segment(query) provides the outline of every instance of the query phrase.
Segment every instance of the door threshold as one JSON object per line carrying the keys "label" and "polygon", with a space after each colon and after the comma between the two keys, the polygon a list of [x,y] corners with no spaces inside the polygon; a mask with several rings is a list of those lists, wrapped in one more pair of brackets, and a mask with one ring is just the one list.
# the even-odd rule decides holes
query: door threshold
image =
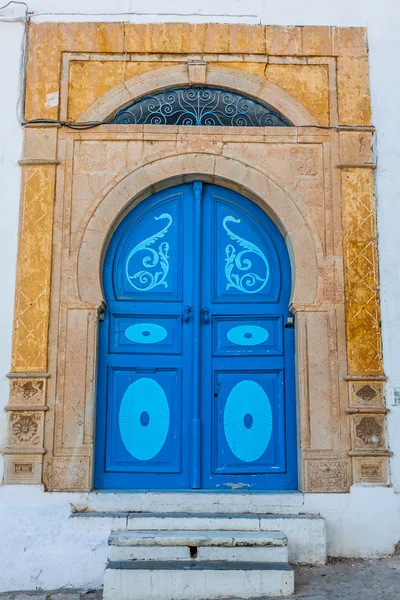
{"label": "door threshold", "polygon": [[97,490],[89,493],[86,497],[85,510],[91,511],[151,513],[159,512],[164,513],[253,513],[296,512],[302,510],[304,503],[304,493],[297,491],[259,491],[255,492],[231,491],[216,492],[203,490],[167,491],[161,491],[137,490],[133,491],[107,490]]}
{"label": "door threshold", "polygon": [[93,489],[90,494],[160,494],[213,494],[246,495],[252,495],[256,494],[273,496],[274,495],[299,495],[303,496],[304,492],[297,490],[255,490],[243,488],[230,488],[212,490],[208,489],[178,489],[174,490],[168,489],[155,490],[151,489]]}

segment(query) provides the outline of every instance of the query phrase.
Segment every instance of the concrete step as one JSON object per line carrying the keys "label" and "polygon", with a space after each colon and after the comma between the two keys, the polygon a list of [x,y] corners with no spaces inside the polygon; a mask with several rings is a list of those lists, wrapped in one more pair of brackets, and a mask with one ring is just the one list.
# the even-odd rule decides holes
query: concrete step
{"label": "concrete step", "polygon": [[109,559],[113,561],[142,560],[185,560],[194,559],[198,561],[209,560],[260,562],[275,562],[280,563],[288,561],[287,537],[280,532],[274,532],[206,531],[113,531],[109,538]]}
{"label": "concrete step", "polygon": [[225,597],[244,598],[280,597],[292,594],[294,590],[294,577],[292,568],[286,563],[276,563],[209,561],[112,561],[106,566],[104,585],[103,600],[201,600],[205,598],[212,600]]}
{"label": "concrete step", "polygon": [[158,513],[142,512],[138,513],[128,512],[90,512],[79,512],[71,514],[71,526],[91,531],[105,531],[109,533],[114,530],[149,531],[186,531],[279,531],[286,535],[288,542],[289,561],[294,564],[324,565],[326,561],[326,543],[325,520],[318,515],[302,514],[233,513]]}

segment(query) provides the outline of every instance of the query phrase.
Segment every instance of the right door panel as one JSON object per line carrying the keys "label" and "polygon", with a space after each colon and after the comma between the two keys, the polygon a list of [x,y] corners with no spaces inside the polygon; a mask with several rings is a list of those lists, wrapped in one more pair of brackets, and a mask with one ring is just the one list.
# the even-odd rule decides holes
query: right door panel
{"label": "right door panel", "polygon": [[285,327],[287,319],[291,285],[291,270],[286,246],[280,232],[261,208],[238,194],[217,186],[205,185],[202,202],[202,325],[201,329],[202,367],[201,383],[202,397],[202,488],[223,490],[297,489],[293,329]]}

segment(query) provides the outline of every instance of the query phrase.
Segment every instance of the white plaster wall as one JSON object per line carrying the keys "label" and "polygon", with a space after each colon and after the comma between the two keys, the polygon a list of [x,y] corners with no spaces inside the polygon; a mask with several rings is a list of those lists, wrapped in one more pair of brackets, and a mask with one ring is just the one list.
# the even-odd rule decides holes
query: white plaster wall
{"label": "white plaster wall", "polygon": [[[0,84],[1,88],[0,97],[0,208],[1,212],[0,225],[0,278],[2,292],[0,302],[0,448],[4,443],[6,436],[6,413],[1,409],[8,402],[9,384],[6,374],[10,371],[11,357],[11,345],[13,317],[17,246],[21,171],[18,161],[21,155],[22,145],[22,129],[17,118],[17,104],[20,90],[19,77],[20,66],[19,62],[23,30],[23,25],[19,23],[0,23]],[[3,461],[0,455],[0,482],[3,475]]]}
{"label": "white plaster wall", "polygon": [[[385,371],[388,377],[387,391],[389,443],[394,455],[390,465],[393,488],[354,487],[350,495],[307,495],[301,511],[320,512],[328,521],[328,552],[333,555],[356,556],[390,553],[400,537],[400,486],[400,406],[393,406],[393,389],[400,386],[399,352],[400,326],[397,304],[400,293],[399,259],[400,251],[400,71],[400,3],[396,0],[334,0],[286,0],[274,2],[267,0],[176,0],[172,3],[159,0],[149,0],[145,3],[132,0],[63,0],[29,0],[29,10],[33,20],[163,22],[168,21],[249,23],[253,24],[367,26],[369,36],[373,121],[377,129],[377,192]],[[81,503],[83,496],[74,494],[44,494],[39,487],[3,487],[0,491],[0,529],[2,533],[0,590],[46,588],[62,586],[96,586],[102,583],[106,532],[88,532],[84,535],[71,531],[67,520],[71,503]],[[20,170],[17,162],[21,153],[22,134],[16,119],[16,107],[19,89],[19,65],[23,28],[19,22],[3,22],[23,16],[24,6],[12,6],[0,11],[0,198],[2,213],[0,224],[1,288],[0,311],[0,444],[5,437],[5,415],[1,409],[7,403],[8,385],[5,375],[9,370],[17,239],[17,228],[20,187]]]}

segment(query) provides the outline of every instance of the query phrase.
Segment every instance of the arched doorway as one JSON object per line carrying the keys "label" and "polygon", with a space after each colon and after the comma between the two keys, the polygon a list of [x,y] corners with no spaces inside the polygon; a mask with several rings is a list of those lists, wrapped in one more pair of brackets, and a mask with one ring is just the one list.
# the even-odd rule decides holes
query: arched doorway
{"label": "arched doorway", "polygon": [[291,286],[291,269],[286,245],[278,229],[262,209],[241,195],[216,185],[194,182],[173,187],[154,194],[131,211],[115,231],[105,257],[103,276],[106,310],[100,327],[95,481],[95,488],[147,489],[281,490],[297,488],[296,432],[294,378],[294,332],[288,317]]}

